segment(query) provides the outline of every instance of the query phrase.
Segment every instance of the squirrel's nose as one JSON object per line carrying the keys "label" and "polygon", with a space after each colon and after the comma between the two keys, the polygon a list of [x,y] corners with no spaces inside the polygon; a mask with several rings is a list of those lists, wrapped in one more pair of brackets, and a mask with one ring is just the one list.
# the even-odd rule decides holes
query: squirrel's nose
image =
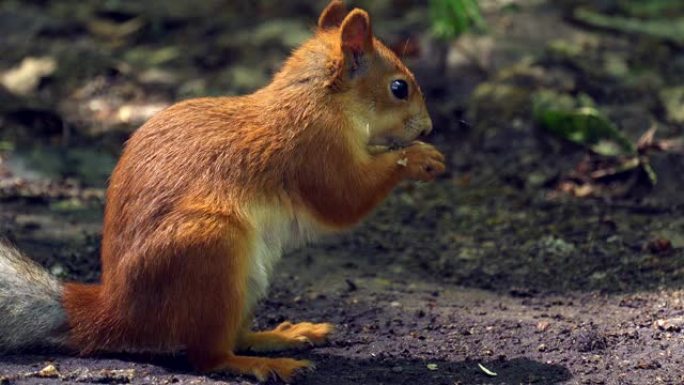
{"label": "squirrel's nose", "polygon": [[424,127],[421,132],[421,136],[425,136],[429,135],[433,128],[433,127],[431,119],[428,118],[424,123]]}

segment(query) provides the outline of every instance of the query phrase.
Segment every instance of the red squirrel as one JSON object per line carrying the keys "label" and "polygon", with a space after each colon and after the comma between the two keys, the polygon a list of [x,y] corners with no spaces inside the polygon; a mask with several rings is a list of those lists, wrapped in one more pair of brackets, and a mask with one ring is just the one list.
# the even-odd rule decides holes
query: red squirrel
{"label": "red squirrel", "polygon": [[271,331],[250,331],[254,307],[266,293],[271,275],[283,252],[314,239],[319,234],[346,229],[358,223],[404,179],[430,181],[445,170],[444,156],[432,146],[415,140],[431,131],[432,125],[417,80],[394,53],[373,36],[369,15],[362,9],[347,10],[343,1],[335,0],[321,13],[314,36],[295,50],[269,85],[248,96],[204,98],[182,101],[156,114],[130,137],[114,170],[107,189],[101,252],[102,274],[100,284],[61,283],[9,246],[0,246],[0,336],[0,350],[9,351],[39,345],[57,345],[85,355],[97,352],[185,351],[191,364],[199,371],[220,371],[253,376],[262,381],[274,376],[288,383],[298,371],[313,366],[306,360],[241,355],[237,352],[267,352],[301,348],[324,343],[334,327],[328,323],[284,322]]}

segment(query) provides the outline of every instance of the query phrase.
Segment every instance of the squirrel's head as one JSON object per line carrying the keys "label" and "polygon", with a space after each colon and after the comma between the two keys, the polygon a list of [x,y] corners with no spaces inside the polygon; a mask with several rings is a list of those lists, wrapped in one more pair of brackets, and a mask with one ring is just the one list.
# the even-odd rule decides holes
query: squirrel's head
{"label": "squirrel's head", "polygon": [[296,50],[276,79],[280,78],[288,86],[308,84],[307,89],[311,89],[311,82],[317,83],[322,95],[330,101],[330,108],[337,109],[336,114],[341,113],[357,138],[373,152],[385,150],[395,146],[403,146],[432,130],[432,124],[421,91],[413,75],[393,52],[373,36],[370,18],[366,11],[357,8],[349,12],[341,0],[333,0],[320,15],[315,37]]}
{"label": "squirrel's head", "polygon": [[361,135],[366,144],[373,147],[375,151],[408,144],[419,136],[428,134],[432,129],[432,123],[426,107],[422,93],[412,73],[395,54],[373,35],[370,17],[366,11],[357,8],[348,13],[343,1],[333,0],[320,15],[318,23],[318,35],[327,35],[330,52],[328,58],[329,84],[333,97],[342,99],[347,119]]}

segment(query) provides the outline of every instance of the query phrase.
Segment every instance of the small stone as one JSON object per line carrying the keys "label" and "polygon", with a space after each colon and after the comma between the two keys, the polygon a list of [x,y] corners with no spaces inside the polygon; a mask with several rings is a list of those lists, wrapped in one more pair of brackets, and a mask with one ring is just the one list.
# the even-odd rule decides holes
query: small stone
{"label": "small stone", "polygon": [[661,367],[661,365],[658,361],[646,359],[640,359],[636,365],[636,368],[641,369],[653,370],[657,369]]}
{"label": "small stone", "polygon": [[400,307],[401,307],[401,303],[397,301],[394,301],[390,303],[390,306],[395,308]]}
{"label": "small stone", "polygon": [[666,331],[673,331],[677,332],[682,330],[684,327],[684,317],[676,317],[669,319],[659,319],[654,322],[654,327],[661,330]]}
{"label": "small stone", "polygon": [[64,275],[65,270],[63,266],[61,264],[57,263],[58,264],[53,265],[50,269],[51,274],[55,276],[60,276]]}
{"label": "small stone", "polygon": [[536,326],[537,331],[542,332],[546,331],[550,325],[550,322],[546,321],[540,321]]}
{"label": "small stone", "polygon": [[37,373],[38,378],[39,377],[48,378],[55,378],[59,376],[59,372],[55,366],[51,364],[46,366]]}
{"label": "small stone", "polygon": [[537,350],[541,352],[545,352],[547,350],[547,346],[546,345],[542,343],[543,344],[540,344],[537,348]]}

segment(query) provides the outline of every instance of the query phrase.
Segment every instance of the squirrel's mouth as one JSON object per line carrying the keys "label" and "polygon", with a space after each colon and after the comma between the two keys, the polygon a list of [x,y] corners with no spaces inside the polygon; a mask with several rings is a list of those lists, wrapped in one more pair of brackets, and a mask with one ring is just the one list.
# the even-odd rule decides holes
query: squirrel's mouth
{"label": "squirrel's mouth", "polygon": [[[432,131],[432,123],[428,116],[427,120],[422,116],[418,116],[407,120],[401,127],[397,127],[393,129],[382,132],[378,132],[370,137],[367,147],[369,153],[373,155],[405,148],[421,137],[426,136]],[[367,126],[368,130],[370,134],[370,126]]]}
{"label": "squirrel's mouth", "polygon": [[373,155],[400,149],[407,147],[412,141],[405,141],[391,140],[383,143],[370,142],[367,147],[369,153]]}
{"label": "squirrel's mouth", "polygon": [[409,135],[405,137],[400,137],[392,135],[387,135],[379,136],[370,140],[367,147],[370,154],[377,154],[385,152],[392,151],[404,148],[408,146],[421,136],[421,131],[415,130],[412,132],[405,132]]}

